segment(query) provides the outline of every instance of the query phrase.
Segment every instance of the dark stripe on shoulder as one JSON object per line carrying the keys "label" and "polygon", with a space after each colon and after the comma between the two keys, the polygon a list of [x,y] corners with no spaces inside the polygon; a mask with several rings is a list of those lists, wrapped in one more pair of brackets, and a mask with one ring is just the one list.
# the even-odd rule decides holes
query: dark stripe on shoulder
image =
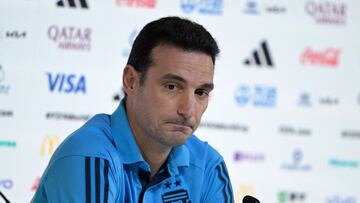
{"label": "dark stripe on shoulder", "polygon": [[227,184],[226,189],[230,197],[230,202],[232,203],[234,202],[233,198],[233,194],[231,186],[230,180],[226,166],[224,161],[222,162],[221,163],[222,170],[224,174],[226,179],[227,179]]}
{"label": "dark stripe on shoulder", "polygon": [[91,187],[90,166],[90,157],[85,157],[85,182],[86,198],[85,196],[86,200],[86,203],[91,203]]}
{"label": "dark stripe on shoulder", "polygon": [[104,203],[107,203],[108,201],[109,184],[108,173],[109,167],[108,160],[104,160],[104,180],[105,184],[104,191]]}
{"label": "dark stripe on shoulder", "polygon": [[224,176],[221,165],[218,165],[216,168],[219,176],[220,178],[220,179],[224,185],[224,189],[222,190],[224,198],[224,203],[228,203],[229,202],[228,198],[227,189],[226,191],[227,182],[226,178]]}
{"label": "dark stripe on shoulder", "polygon": [[95,160],[95,183],[96,199],[96,203],[100,203],[100,158],[96,157]]}

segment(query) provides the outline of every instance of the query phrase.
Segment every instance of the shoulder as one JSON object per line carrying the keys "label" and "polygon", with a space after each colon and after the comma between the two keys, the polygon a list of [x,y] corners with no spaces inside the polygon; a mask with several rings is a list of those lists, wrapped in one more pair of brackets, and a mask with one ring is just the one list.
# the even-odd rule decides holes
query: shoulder
{"label": "shoulder", "polygon": [[201,192],[198,192],[201,194],[201,198],[199,202],[206,202],[210,203],[221,202],[233,202],[233,195],[232,188],[230,180],[224,160],[220,153],[206,142],[202,141],[193,135],[191,136],[186,144],[189,150],[190,154],[190,164],[192,167],[196,166],[196,168],[201,170],[201,174],[197,172],[198,183],[197,187],[201,186]]}
{"label": "shoulder", "polygon": [[[46,169],[43,174],[41,182],[39,186],[41,192],[41,189],[48,188],[48,190],[57,191],[57,190],[65,192],[74,185],[76,185],[82,188],[86,182],[87,177],[105,177],[108,173],[110,182],[112,180],[118,183],[119,179],[115,174],[120,174],[122,169],[122,168],[114,166],[119,166],[121,162],[114,143],[110,123],[110,116],[105,114],[98,114],[93,117],[81,127],[66,138],[55,151]],[[77,193],[81,195],[83,191],[71,192],[76,197],[78,197]],[[60,181],[62,182],[61,187],[56,184]],[[57,192],[54,196],[61,193]]]}
{"label": "shoulder", "polygon": [[51,160],[49,165],[57,160],[70,156],[98,157],[109,160],[115,154],[116,150],[113,137],[111,131],[110,120],[110,116],[105,114],[98,114],[93,117],[80,128],[68,136],[60,145],[55,152]]}
{"label": "shoulder", "polygon": [[203,141],[198,138],[194,135],[192,135],[187,141],[185,144],[189,151],[190,157],[190,164],[205,169],[205,167],[209,167],[217,165],[221,162],[223,161],[223,157],[221,156],[219,152],[206,142]]}

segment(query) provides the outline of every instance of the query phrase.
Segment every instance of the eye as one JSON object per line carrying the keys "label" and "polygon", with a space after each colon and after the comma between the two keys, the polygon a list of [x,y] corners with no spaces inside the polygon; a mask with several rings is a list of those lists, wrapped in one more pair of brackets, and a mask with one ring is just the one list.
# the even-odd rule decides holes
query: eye
{"label": "eye", "polygon": [[209,96],[209,92],[207,90],[203,89],[197,89],[199,90],[195,90],[195,94],[201,97],[208,97]]}
{"label": "eye", "polygon": [[164,85],[165,89],[169,90],[170,91],[176,91],[181,87],[178,85],[173,83],[169,83]]}
{"label": "eye", "polygon": [[169,84],[165,86],[168,88],[166,89],[173,90],[177,87],[173,84]]}

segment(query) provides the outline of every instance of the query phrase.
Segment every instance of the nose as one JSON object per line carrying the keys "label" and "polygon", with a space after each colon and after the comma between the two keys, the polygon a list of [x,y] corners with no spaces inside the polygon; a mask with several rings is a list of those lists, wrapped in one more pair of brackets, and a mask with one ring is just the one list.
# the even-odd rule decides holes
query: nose
{"label": "nose", "polygon": [[187,93],[182,95],[179,101],[177,113],[183,117],[185,121],[186,120],[190,120],[195,114],[195,110],[196,104],[195,95],[192,93]]}

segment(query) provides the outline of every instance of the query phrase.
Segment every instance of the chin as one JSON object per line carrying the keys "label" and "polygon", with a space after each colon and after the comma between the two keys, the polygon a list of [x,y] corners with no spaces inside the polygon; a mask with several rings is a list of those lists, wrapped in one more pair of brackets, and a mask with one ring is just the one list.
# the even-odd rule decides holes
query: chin
{"label": "chin", "polygon": [[167,145],[171,147],[176,147],[182,145],[186,142],[187,138],[187,137],[184,136],[184,137],[179,138],[179,137],[176,139],[167,140],[166,146]]}
{"label": "chin", "polygon": [[176,142],[171,145],[173,147],[177,147],[182,145],[187,141],[185,140],[184,140],[180,142]]}
{"label": "chin", "polygon": [[180,139],[174,140],[173,145],[175,147],[182,145],[186,142],[189,137],[188,135],[186,136],[184,136],[184,137]]}
{"label": "chin", "polygon": [[186,133],[178,131],[174,132],[175,131],[171,132],[167,132],[166,134],[164,134],[163,144],[164,144],[171,147],[176,147],[184,144],[190,136],[191,135],[191,131],[190,133]]}

